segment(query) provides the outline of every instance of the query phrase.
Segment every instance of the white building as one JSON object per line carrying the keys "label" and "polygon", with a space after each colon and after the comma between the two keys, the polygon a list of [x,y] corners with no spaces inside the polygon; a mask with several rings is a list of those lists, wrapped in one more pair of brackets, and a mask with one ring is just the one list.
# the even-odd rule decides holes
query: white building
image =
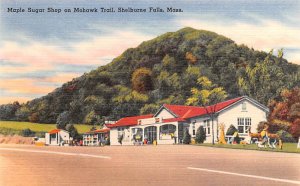
{"label": "white building", "polygon": [[70,137],[69,132],[61,129],[54,129],[45,134],[45,144],[48,145],[54,145],[58,146],[67,145],[70,143]]}
{"label": "white building", "polygon": [[83,134],[83,145],[86,146],[99,146],[105,144],[107,144],[107,142],[109,139],[109,133],[110,129],[108,128],[102,128],[104,129],[100,129],[92,131],[87,132]]}
{"label": "white building", "polygon": [[138,141],[142,141],[146,140],[149,143],[157,142],[157,144],[171,144],[182,143],[184,130],[188,129],[190,134],[194,139],[197,129],[201,126],[203,126],[206,132],[206,142],[211,144],[213,140],[217,142],[219,133],[218,128],[219,124],[225,123],[225,133],[230,125],[234,125],[238,129],[240,137],[247,136],[247,129],[251,126],[252,131],[256,129],[259,122],[267,120],[268,111],[267,107],[248,97],[244,96],[229,100],[207,107],[172,105],[164,104],[155,115],[148,115],[123,118],[116,122],[115,124],[107,125],[111,130],[110,134],[111,136],[111,145],[119,145],[118,139],[123,136],[122,144],[127,145],[131,145]]}

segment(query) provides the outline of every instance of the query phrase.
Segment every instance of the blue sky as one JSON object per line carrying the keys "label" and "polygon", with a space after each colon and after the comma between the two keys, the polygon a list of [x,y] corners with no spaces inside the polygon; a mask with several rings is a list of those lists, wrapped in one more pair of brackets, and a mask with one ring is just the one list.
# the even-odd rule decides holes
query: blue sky
{"label": "blue sky", "polygon": [[[214,1],[210,0],[195,1],[191,0],[179,1],[140,0],[136,1],[85,1],[67,1],[49,0],[45,1],[21,0],[1,0],[0,5],[1,10],[0,22],[0,103],[7,103],[15,100],[26,101],[46,94],[67,81],[101,65],[106,64],[119,55],[127,48],[135,47],[143,41],[150,39],[166,32],[175,31],[187,26],[199,29],[209,30],[226,36],[241,44],[245,44],[258,50],[268,51],[273,48],[275,49],[284,48],[286,58],[291,62],[300,64],[300,1],[293,0],[285,1]],[[91,8],[127,7],[138,8],[159,7],[165,9],[169,7],[180,8],[185,12],[181,13],[66,13],[8,13],[7,8],[46,8],[50,7],[63,9],[76,7]]]}

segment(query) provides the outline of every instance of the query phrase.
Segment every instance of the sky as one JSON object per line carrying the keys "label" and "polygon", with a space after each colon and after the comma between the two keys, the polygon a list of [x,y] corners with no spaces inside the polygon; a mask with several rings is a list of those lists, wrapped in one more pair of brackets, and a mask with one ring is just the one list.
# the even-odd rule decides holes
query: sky
{"label": "sky", "polygon": [[[230,0],[224,1],[218,0],[163,0],[138,0],[134,1],[94,0],[71,0],[67,1],[55,0],[0,0],[0,104],[12,103],[14,101],[24,102],[47,94],[64,83],[89,71],[110,62],[128,48],[136,47],[142,42],[158,36],[166,32],[173,32],[185,27],[212,31],[225,36],[233,40],[238,44],[244,44],[255,49],[268,52],[272,49],[276,50],[282,48],[284,49],[284,57],[290,62],[300,65],[300,0],[283,0],[279,1],[261,0]],[[159,7],[165,10],[165,12],[155,13],[151,12],[141,13],[73,13],[65,13],[64,9],[83,8],[98,8],[108,8],[113,7],[116,11],[117,7],[128,8],[140,8]],[[166,12],[167,7],[180,8],[184,12]],[[8,12],[8,8],[25,9],[25,12],[16,13]],[[47,12],[47,8],[61,9],[62,13],[52,12]],[[28,12],[28,8],[35,9],[45,9],[45,12]]]}

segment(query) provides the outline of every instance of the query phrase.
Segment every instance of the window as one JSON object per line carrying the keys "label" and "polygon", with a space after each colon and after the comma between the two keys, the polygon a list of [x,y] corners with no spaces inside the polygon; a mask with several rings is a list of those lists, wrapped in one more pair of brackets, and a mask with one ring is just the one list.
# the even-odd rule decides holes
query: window
{"label": "window", "polygon": [[162,125],[160,128],[160,132],[164,134],[168,134],[175,133],[176,129],[176,126],[171,124],[165,124],[167,125]]}
{"label": "window", "polygon": [[242,111],[246,111],[247,109],[246,103],[244,101],[242,104]]}
{"label": "window", "polygon": [[210,121],[209,119],[205,120],[204,121],[204,129],[206,134],[209,135],[211,134],[211,130]]}
{"label": "window", "polygon": [[248,118],[237,118],[238,127],[238,131],[239,133],[243,133],[243,134],[247,133],[249,128],[251,125],[251,118],[247,117]]}
{"label": "window", "polygon": [[160,136],[159,135],[160,139],[172,139],[175,135],[176,130],[176,126],[171,124],[168,124],[160,126],[160,134],[159,132]]}

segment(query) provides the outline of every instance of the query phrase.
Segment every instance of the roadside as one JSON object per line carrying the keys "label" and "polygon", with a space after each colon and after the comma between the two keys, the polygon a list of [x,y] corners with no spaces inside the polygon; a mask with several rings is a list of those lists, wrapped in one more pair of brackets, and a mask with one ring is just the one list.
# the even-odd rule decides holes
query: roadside
{"label": "roadside", "polygon": [[29,145],[34,144],[33,142],[33,138],[31,137],[25,137],[17,135],[1,135],[0,133],[0,144],[24,144]]}
{"label": "roadside", "polygon": [[262,148],[257,148],[259,147],[255,144],[245,144],[247,145],[239,144],[233,144],[235,145],[227,144],[216,144],[214,145],[210,143],[205,143],[201,144],[196,144],[193,146],[199,146],[217,148],[224,148],[233,149],[250,150],[262,151],[277,152],[294,153],[300,153],[300,148],[297,148],[297,143],[284,143],[282,149],[276,148],[277,149],[268,148],[270,147]]}

